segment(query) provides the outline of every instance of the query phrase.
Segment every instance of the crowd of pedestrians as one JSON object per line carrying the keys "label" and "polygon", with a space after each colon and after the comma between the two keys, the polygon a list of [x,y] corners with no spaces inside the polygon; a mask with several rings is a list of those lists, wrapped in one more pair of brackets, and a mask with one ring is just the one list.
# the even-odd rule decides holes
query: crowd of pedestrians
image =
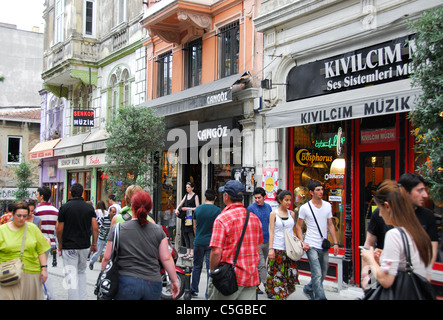
{"label": "crowd of pedestrians", "polygon": [[[232,300],[255,299],[256,295],[265,293],[269,299],[285,300],[295,291],[299,276],[297,262],[290,259],[286,253],[285,232],[300,239],[309,262],[311,273],[310,282],[303,287],[303,293],[311,300],[326,300],[323,284],[329,264],[329,252],[338,255],[338,241],[332,221],[333,216],[330,203],[323,200],[323,184],[312,179],[307,186],[311,199],[300,207],[297,215],[291,210],[292,192],[278,189],[276,200],[279,205],[273,209],[265,200],[266,191],[260,186],[253,191],[254,202],[246,208],[243,204],[246,189],[238,180],[230,180],[217,191],[208,189],[201,204],[191,181],[186,186],[186,194],[174,212],[182,222],[182,234],[185,240],[186,254],[181,258],[193,261],[190,290],[192,296],[198,296],[201,271],[205,263],[207,270],[205,298],[212,300]],[[86,266],[92,270],[96,261],[101,262],[101,270],[104,270],[112,255],[113,242],[118,241],[119,291],[114,299],[123,300],[160,299],[162,287],[160,268],[164,268],[170,276],[172,296],[176,298],[180,290],[173,259],[168,248],[169,240],[162,228],[151,217],[152,197],[136,185],[129,186],[125,193],[126,206],[121,208],[112,194],[108,198],[108,209],[103,201],[98,201],[96,209],[83,199],[83,186],[77,183],[70,187],[71,198],[58,209],[50,204],[51,192],[47,187],[38,188],[37,200],[20,201],[8,207],[6,213],[0,217],[0,263],[20,257],[22,243],[24,243],[23,262],[25,266],[23,278],[19,284],[0,288],[0,299],[34,299],[53,298],[51,280],[47,273],[47,264],[57,265],[56,251],[63,262],[69,300],[86,300]],[[377,281],[384,286],[391,286],[398,270],[404,268],[404,258],[400,244],[398,226],[404,230],[413,246],[412,257],[416,272],[429,279],[432,265],[435,261],[438,244],[437,227],[432,212],[422,207],[427,196],[424,179],[415,174],[404,174],[398,182],[388,180],[382,183],[375,193],[374,201],[378,208],[373,214],[368,229],[365,246],[368,250],[362,250],[362,288]],[[211,273],[224,264],[234,264],[238,290],[232,294],[224,295],[212,281]],[[223,210],[215,205],[217,195],[222,195],[225,206]],[[120,234],[117,241],[114,237],[116,227]],[[240,237],[246,221],[244,236]]]}

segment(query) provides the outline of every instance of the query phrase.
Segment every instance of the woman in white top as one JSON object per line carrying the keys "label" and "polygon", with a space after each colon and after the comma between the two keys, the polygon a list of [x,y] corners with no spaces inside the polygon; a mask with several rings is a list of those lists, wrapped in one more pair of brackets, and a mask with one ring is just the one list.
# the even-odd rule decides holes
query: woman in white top
{"label": "woman in white top", "polygon": [[269,298],[274,298],[277,300],[286,300],[295,290],[295,285],[299,283],[298,278],[297,264],[288,257],[286,253],[284,233],[285,228],[291,235],[295,234],[294,228],[295,226],[295,217],[294,212],[290,210],[292,196],[290,192],[286,190],[277,190],[277,199],[279,206],[277,210],[271,212],[269,220],[269,250],[268,257],[266,291]]}
{"label": "woman in white top", "polygon": [[[401,228],[406,232],[409,244],[412,264],[414,268],[414,272],[430,280],[432,249],[430,238],[419,222],[415,214],[413,205],[405,189],[394,181],[390,180],[385,180],[377,190],[374,196],[374,200],[380,211],[380,215],[384,220],[386,224]],[[372,273],[383,288],[389,288],[394,282],[398,270],[405,270],[406,262],[400,231],[394,228],[386,232],[384,249],[379,258],[374,253],[374,248],[361,251],[361,256],[368,264]]]}

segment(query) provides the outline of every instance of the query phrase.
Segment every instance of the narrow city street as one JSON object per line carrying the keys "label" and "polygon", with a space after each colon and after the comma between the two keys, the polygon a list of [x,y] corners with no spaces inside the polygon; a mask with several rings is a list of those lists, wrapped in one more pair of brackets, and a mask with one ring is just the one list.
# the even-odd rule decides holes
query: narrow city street
{"label": "narrow city street", "polygon": [[[64,283],[63,266],[62,260],[59,256],[57,267],[54,267],[50,264],[48,264],[48,274],[49,282],[53,289],[53,295],[52,300],[68,300],[68,295],[66,287]],[[325,281],[326,297],[330,300],[353,300],[362,296],[362,290],[357,287],[350,287],[344,288],[339,292],[335,283],[329,281]],[[87,288],[88,300],[96,300],[96,296],[94,294],[94,287],[98,276],[100,272],[100,264],[97,262],[94,266],[94,270],[87,269],[86,273],[87,279]],[[309,277],[300,276],[300,285],[297,285],[296,292],[291,295],[288,300],[308,300],[306,296],[302,293],[302,286],[309,281]],[[205,300],[204,296],[204,292],[206,285],[206,270],[204,266],[201,276],[200,291],[197,297],[193,297],[192,300]],[[261,294],[257,296],[259,300],[269,301],[265,294]],[[185,300],[182,296],[179,300]],[[180,258],[177,263],[180,264]]]}

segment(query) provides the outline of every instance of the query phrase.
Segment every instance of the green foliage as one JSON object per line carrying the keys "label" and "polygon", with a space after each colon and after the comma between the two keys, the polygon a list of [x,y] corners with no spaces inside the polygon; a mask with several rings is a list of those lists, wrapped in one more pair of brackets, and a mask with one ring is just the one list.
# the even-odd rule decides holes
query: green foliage
{"label": "green foliage", "polygon": [[153,109],[140,107],[131,106],[129,107],[120,107],[114,120],[109,123],[106,127],[109,137],[106,142],[107,146],[106,152],[107,160],[107,164],[104,171],[108,175],[109,183],[109,187],[108,191],[114,193],[118,198],[122,198],[124,191],[129,185],[134,184],[140,185],[143,189],[152,186],[152,180],[153,164],[155,160],[155,156],[162,148],[164,144],[164,135],[165,125],[162,117],[155,117]]}
{"label": "green foliage", "polygon": [[[23,199],[29,198],[30,194],[28,190],[32,185],[31,174],[32,163],[25,160],[23,160],[18,166],[12,169],[16,177],[17,181],[17,187],[18,189],[15,195],[16,197],[16,201],[25,200]],[[25,158],[22,154],[22,159],[26,159]]]}
{"label": "green foliage", "polygon": [[443,118],[443,6],[426,12],[416,21],[409,23],[411,31],[416,32],[418,37],[416,41],[416,51],[413,58],[413,64],[414,72],[412,76],[413,85],[422,88],[422,92],[417,101],[417,107],[411,114],[410,118],[415,128],[413,132],[416,138],[416,151],[421,153],[421,157],[424,157],[424,164],[416,168],[419,172],[429,183],[432,199],[437,202],[443,202],[443,182],[442,178],[443,174]]}

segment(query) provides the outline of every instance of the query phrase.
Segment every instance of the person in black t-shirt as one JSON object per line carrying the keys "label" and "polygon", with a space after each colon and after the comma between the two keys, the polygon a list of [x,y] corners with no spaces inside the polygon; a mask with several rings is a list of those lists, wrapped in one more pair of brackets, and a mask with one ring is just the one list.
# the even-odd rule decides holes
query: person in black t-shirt
{"label": "person in black t-shirt", "polygon": [[[405,188],[413,203],[415,208],[415,212],[420,223],[430,237],[433,251],[432,265],[434,263],[437,256],[438,244],[438,231],[435,217],[432,211],[423,207],[423,205],[428,195],[426,191],[426,182],[420,175],[413,173],[404,173],[398,181],[398,184]],[[378,207],[372,214],[368,227],[366,239],[364,246],[367,248],[372,247],[376,248],[380,253],[384,246],[384,238],[387,231],[393,227],[386,224],[379,214]],[[369,279],[368,269],[365,263],[362,260],[361,284],[364,289]]]}
{"label": "person in black t-shirt", "polygon": [[[82,197],[83,191],[83,185],[76,183],[71,186],[71,198],[60,208],[58,216],[58,222],[56,228],[56,233],[59,246],[59,253],[62,257],[64,265],[65,281],[68,288],[68,300],[87,300],[86,283],[86,276],[87,258],[90,251],[95,253],[97,250],[96,246],[98,233],[98,227],[95,210],[92,205],[88,204]],[[91,241],[91,233],[92,235],[92,244]]]}

